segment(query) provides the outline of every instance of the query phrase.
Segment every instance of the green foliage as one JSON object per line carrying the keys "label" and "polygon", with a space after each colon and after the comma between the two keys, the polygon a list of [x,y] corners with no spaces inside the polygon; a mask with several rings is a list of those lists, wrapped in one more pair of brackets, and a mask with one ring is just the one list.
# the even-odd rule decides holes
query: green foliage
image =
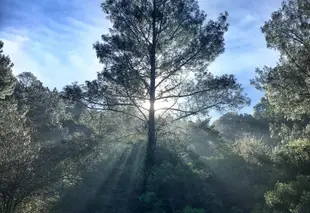
{"label": "green foliage", "polygon": [[271,19],[263,26],[262,30],[265,35],[268,47],[280,51],[280,59],[278,65],[273,68],[267,67],[257,70],[258,77],[252,82],[260,89],[266,92],[266,96],[255,108],[256,116],[269,120],[271,136],[288,145],[282,146],[278,145],[278,149],[273,158],[275,160],[274,165],[279,175],[278,180],[273,189],[266,192],[265,196],[268,212],[280,213],[278,212],[304,213],[309,212],[309,187],[310,163],[309,122],[309,100],[308,96],[309,88],[309,46],[310,26],[308,21],[309,17],[310,5],[308,1],[302,0],[285,0],[279,10],[273,13]]}
{"label": "green foliage", "polygon": [[60,154],[53,155],[48,148],[43,146],[37,141],[33,139],[32,134],[33,129],[27,125],[27,108],[19,111],[17,105],[11,102],[1,102],[0,121],[1,121],[0,130],[0,146],[2,147],[0,151],[0,207],[2,212],[14,212],[33,199],[37,196],[42,196],[47,193],[51,193],[51,187],[55,186],[61,178],[66,169],[63,159]]}
{"label": "green foliage", "polygon": [[291,181],[287,183],[277,183],[273,191],[268,191],[265,196],[267,205],[275,212],[284,212],[301,213],[305,213],[310,212],[309,208],[310,206],[310,176],[306,176],[298,175],[295,181]]}
{"label": "green foliage", "polygon": [[[156,204],[158,200],[166,212],[181,212],[186,209],[187,211],[210,212],[230,212],[230,208],[233,206],[238,206],[238,201],[235,200],[229,189],[223,186],[224,183],[219,180],[221,177],[205,164],[199,158],[195,158],[195,154],[188,155],[187,157],[179,157],[165,149],[161,148],[158,152],[159,158],[152,174],[149,178],[147,188],[147,192],[157,196]],[[187,208],[189,206],[193,207],[193,209]],[[150,204],[148,208],[153,207]]]}
{"label": "green foliage", "polygon": [[247,135],[254,137],[259,140],[263,140],[267,143],[272,143],[269,132],[269,125],[268,120],[263,117],[259,118],[248,114],[239,114],[231,112],[232,113],[227,113],[223,115],[213,123],[214,127],[220,134],[222,138],[226,141],[231,141],[233,142]]}
{"label": "green foliage", "polygon": [[309,116],[305,116],[300,119],[296,119],[286,118],[283,113],[277,112],[274,106],[270,104],[267,98],[262,98],[260,103],[257,104],[254,108],[254,116],[260,119],[267,120],[269,124],[270,138],[271,136],[274,145],[278,145],[277,143],[282,142],[281,143],[285,144],[292,140],[303,139],[309,138],[310,134],[309,129]]}
{"label": "green foliage", "polygon": [[2,41],[0,41],[0,100],[6,98],[6,96],[8,96],[12,95],[15,86],[16,80],[12,73],[13,64],[10,59],[9,56],[4,55],[3,51],[3,47],[4,45]]}
{"label": "green foliage", "polygon": [[[0,102],[0,144],[2,148],[0,152],[0,195],[0,206],[3,212],[13,212],[17,211],[30,212],[47,211],[51,204],[57,200],[61,191],[71,187],[78,183],[81,179],[81,170],[87,163],[90,167],[90,156],[95,164],[99,154],[94,151],[95,146],[98,150],[107,149],[107,144],[100,145],[97,143],[109,137],[105,133],[110,131],[108,125],[104,125],[97,122],[103,117],[98,115],[96,119],[89,114],[84,106],[80,106],[77,104],[72,105],[62,100],[56,90],[52,91],[42,85],[42,83],[31,73],[23,73],[18,76],[18,80],[12,98],[4,100]],[[96,121],[96,126],[93,122]]]}
{"label": "green foliage", "polygon": [[265,35],[268,47],[278,50],[282,54],[277,66],[273,68],[267,67],[257,70],[258,76],[254,82],[258,88],[265,91],[269,102],[277,113],[281,113],[286,118],[296,120],[301,119],[305,116],[309,115],[309,90],[308,92],[309,82],[308,80],[310,75],[309,68],[309,50],[310,26],[308,21],[309,17],[309,2],[305,0],[285,0],[279,10],[273,13],[271,19],[263,26],[262,30]]}
{"label": "green foliage", "polygon": [[283,174],[286,179],[290,180],[295,178],[298,174],[305,175],[310,175],[310,145],[309,140],[298,140],[288,143],[277,155],[277,166],[279,169]]}
{"label": "green foliage", "polygon": [[[232,212],[251,212],[258,208],[260,213],[263,205],[264,207],[264,194],[277,180],[278,176],[277,172],[274,168],[273,153],[272,148],[265,144],[263,141],[255,139],[255,137],[247,136],[238,140],[233,144],[228,146],[222,151],[222,155],[218,156],[210,157],[204,160],[206,165],[207,165],[215,178],[220,181],[220,183],[224,189],[219,193],[221,198],[226,198],[228,202],[235,202],[235,207],[232,203],[230,207]],[[227,194],[221,192],[227,189]]]}
{"label": "green foliage", "polygon": [[310,144],[308,140],[299,140],[288,143],[283,150],[278,153],[278,161],[277,165],[278,169],[282,174],[282,182],[278,182],[275,186],[273,190],[266,192],[265,197],[267,205],[275,212],[289,212],[298,213],[309,212],[309,207],[310,202],[309,198],[310,188],[310,172],[309,168],[310,164]]}
{"label": "green foliage", "polygon": [[204,213],[206,212],[202,209],[193,208],[189,206],[187,206],[183,211],[182,213]]}
{"label": "green foliage", "polygon": [[161,200],[159,200],[154,192],[145,192],[145,193],[141,195],[140,199],[144,206],[146,210],[146,213],[165,213],[164,208],[164,206]]}
{"label": "green foliage", "polygon": [[212,192],[207,190],[211,188],[210,187],[195,174],[190,168],[190,166],[183,165],[179,163],[176,166],[166,161],[156,167],[154,172],[151,176],[148,181],[148,185],[147,190],[152,193],[157,195],[161,200],[162,203],[167,211],[170,212],[184,209],[186,205],[191,204],[200,206],[208,203],[208,198],[212,200]]}
{"label": "green foliage", "polygon": [[252,82],[258,89],[262,90],[266,93],[266,97],[258,107],[265,107],[265,118],[270,121],[271,135],[276,138],[280,139],[285,143],[295,139],[309,138],[309,79],[310,75],[309,68],[309,40],[310,36],[309,13],[309,2],[305,0],[285,0],[282,4],[281,8],[273,13],[270,20],[266,22],[262,29],[267,41],[267,46],[280,52],[280,59],[276,67],[265,67],[262,69],[257,69],[257,77]]}

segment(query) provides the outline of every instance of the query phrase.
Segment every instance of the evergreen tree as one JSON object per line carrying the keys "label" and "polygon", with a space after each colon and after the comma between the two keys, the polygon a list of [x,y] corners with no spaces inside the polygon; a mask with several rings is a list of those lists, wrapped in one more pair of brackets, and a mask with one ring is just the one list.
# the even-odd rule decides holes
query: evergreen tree
{"label": "evergreen tree", "polygon": [[266,96],[268,101],[276,112],[282,113],[284,117],[295,120],[300,119],[310,114],[309,107],[310,96],[309,91],[310,86],[309,82],[310,76],[310,65],[309,61],[310,51],[310,25],[309,21],[310,17],[310,2],[306,0],[285,0],[282,4],[281,8],[273,13],[271,19],[262,27],[262,31],[265,35],[267,43],[267,47],[274,49],[280,52],[280,59],[276,67],[266,67],[262,69],[257,69],[257,76],[253,83],[260,89],[266,92]]}
{"label": "evergreen tree", "polygon": [[[192,0],[135,0],[131,1],[125,0],[107,0],[102,5],[103,10],[107,13],[109,19],[113,24],[108,34],[102,35],[102,42],[97,42],[94,46],[98,57],[104,68],[102,72],[98,73],[98,78],[83,85],[74,84],[65,88],[65,95],[71,99],[81,101],[88,105],[98,109],[127,113],[147,123],[148,129],[148,139],[146,167],[151,168],[154,162],[155,155],[156,139],[155,110],[159,118],[168,112],[174,112],[176,120],[201,113],[206,113],[211,109],[222,109],[241,106],[247,103],[248,99],[242,94],[243,89],[232,75],[214,76],[207,70],[208,65],[220,54],[224,52],[224,34],[229,26],[226,22],[227,13],[221,14],[217,21],[207,20],[207,15],[199,9],[198,1]],[[171,107],[164,107],[160,109],[155,109],[155,104],[163,101],[171,103]],[[144,102],[149,102],[149,108],[145,108]],[[136,109],[137,113],[132,112]]]}

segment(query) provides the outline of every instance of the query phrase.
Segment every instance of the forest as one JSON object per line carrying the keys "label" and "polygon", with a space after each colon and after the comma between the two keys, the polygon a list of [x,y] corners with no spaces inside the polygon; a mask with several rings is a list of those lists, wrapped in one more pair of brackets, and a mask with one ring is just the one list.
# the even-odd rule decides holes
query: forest
{"label": "forest", "polygon": [[[13,74],[13,62],[3,49],[6,44],[0,41],[0,213],[217,213],[310,213],[310,0],[284,0],[280,8],[272,13],[261,28],[261,32],[265,37],[267,47],[280,53],[276,67],[258,67],[250,84],[265,95],[254,108],[252,114],[239,113],[242,108],[249,105],[251,100],[234,74],[215,75],[208,70],[209,65],[225,50],[224,34],[229,30],[229,11],[221,13],[216,20],[211,20],[200,8],[197,0],[105,0],[101,6],[108,19],[112,24],[109,32],[101,36],[101,40],[92,45],[102,66],[102,71],[98,72],[96,79],[83,82],[74,82],[60,90],[47,88],[32,72]],[[215,120],[211,120],[211,111],[217,111],[221,115]]]}

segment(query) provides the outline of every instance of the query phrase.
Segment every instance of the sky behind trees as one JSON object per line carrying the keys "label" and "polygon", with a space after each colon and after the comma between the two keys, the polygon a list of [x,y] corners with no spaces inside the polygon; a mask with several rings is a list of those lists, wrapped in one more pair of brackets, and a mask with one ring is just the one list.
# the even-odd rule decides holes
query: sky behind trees
{"label": "sky behind trees", "polygon": [[[0,23],[0,39],[4,41],[4,51],[9,54],[15,65],[13,70],[16,74],[25,71],[33,72],[44,84],[51,88],[57,87],[59,89],[73,81],[81,82],[87,79],[94,79],[97,71],[102,70],[91,44],[100,39],[101,34],[106,32],[110,25],[100,7],[101,0],[84,1],[80,0],[65,1],[59,0],[31,0],[27,1],[11,0],[4,0],[2,17],[5,22]],[[210,18],[216,18],[219,12],[228,11],[230,28],[225,36],[226,42],[226,51],[208,68],[215,74],[232,73],[236,75],[240,83],[242,83],[252,100],[251,106],[244,108],[244,112],[252,113],[252,106],[258,102],[262,94],[249,84],[249,79],[254,77],[255,68],[265,65],[275,66],[279,54],[267,49],[263,35],[260,29],[264,22],[269,19],[271,13],[280,7],[281,0],[271,0],[254,1],[238,0],[234,1],[222,0],[214,0],[210,1],[200,0],[201,9],[205,10]]]}

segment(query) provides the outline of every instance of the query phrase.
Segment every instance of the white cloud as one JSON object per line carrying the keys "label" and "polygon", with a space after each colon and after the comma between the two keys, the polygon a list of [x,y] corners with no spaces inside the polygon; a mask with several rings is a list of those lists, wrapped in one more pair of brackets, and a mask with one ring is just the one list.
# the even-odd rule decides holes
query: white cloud
{"label": "white cloud", "polygon": [[39,71],[41,67],[36,63],[30,55],[24,54],[24,50],[23,49],[26,43],[29,42],[29,38],[17,35],[16,36],[12,35],[11,34],[10,39],[1,39],[4,43],[4,49],[3,47],[5,54],[6,54],[10,56],[12,62],[14,63],[13,72],[16,76],[22,72],[27,71],[32,71],[36,76],[42,80],[44,80],[44,75],[42,75]]}
{"label": "white cloud", "polygon": [[[99,18],[99,12],[102,13],[98,4],[96,7],[91,8],[84,7],[80,12],[79,17],[83,17],[83,19],[78,19],[69,15],[62,18],[61,21],[51,18],[44,17],[31,28],[27,25],[21,25],[17,27],[11,26],[7,26],[0,34],[0,39],[4,41],[4,50],[10,57],[14,63],[14,73],[18,74],[24,71],[28,71],[32,72],[46,85],[52,88],[56,86],[61,89],[64,86],[74,81],[82,81],[95,78],[97,72],[101,70],[101,66],[96,57],[95,51],[92,47],[93,43],[100,39],[101,34],[105,32],[108,24],[103,15]],[[17,11],[15,15],[22,16],[29,16],[29,12],[21,11]],[[75,0],[69,5],[74,9],[74,4],[78,5],[81,0]],[[94,15],[98,14],[96,20],[92,18],[84,19],[89,14]],[[42,12],[39,6],[35,6],[36,15]],[[60,0],[58,4],[64,4]]]}
{"label": "white cloud", "polygon": [[[20,51],[24,42],[25,42],[30,39],[26,38],[28,37],[18,36],[14,36],[16,37],[9,39],[2,39],[5,44],[4,47],[4,51],[5,53],[11,55],[9,56],[15,55],[15,57],[20,56]],[[12,36],[14,35],[9,35]]]}

